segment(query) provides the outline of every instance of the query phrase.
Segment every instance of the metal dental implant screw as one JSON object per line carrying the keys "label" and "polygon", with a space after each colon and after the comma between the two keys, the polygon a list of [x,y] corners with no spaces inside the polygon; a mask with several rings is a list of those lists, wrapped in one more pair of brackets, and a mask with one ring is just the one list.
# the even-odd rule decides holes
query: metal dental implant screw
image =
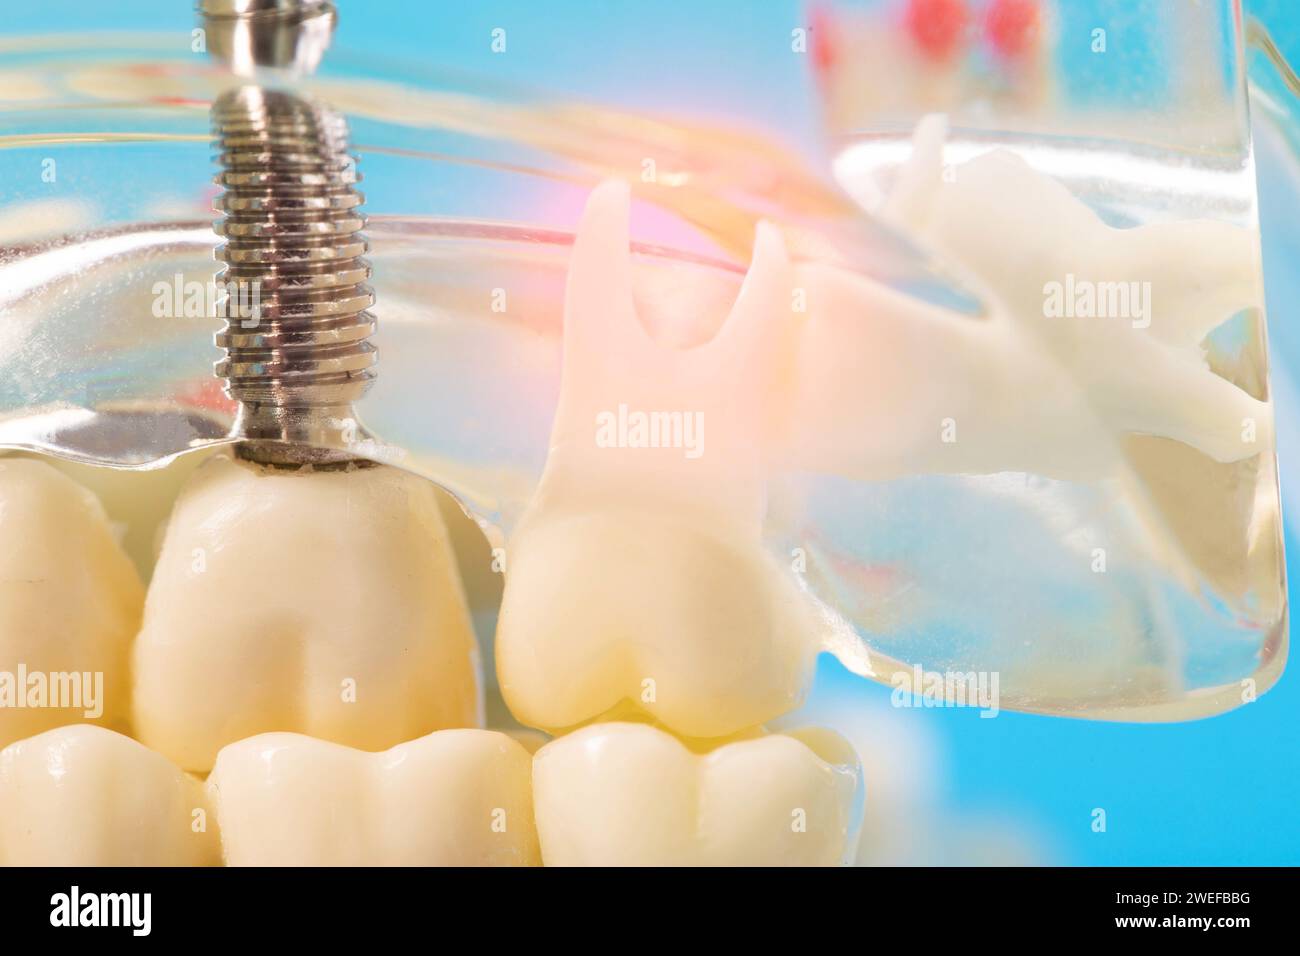
{"label": "metal dental implant screw", "polygon": [[[348,151],[348,128],[342,116],[302,95],[247,84],[223,93],[211,107],[220,171],[214,181],[224,188],[214,207],[225,215],[213,227],[224,240],[215,257],[226,264],[217,281],[226,291],[220,307],[227,324],[214,340],[227,354],[214,368],[239,406],[235,430],[243,457],[272,464],[335,463],[353,459],[348,449],[361,433],[352,407],[374,380],[375,349],[368,341],[375,327],[369,265],[355,161]],[[335,19],[332,5],[311,0],[205,0],[202,8],[212,47],[241,74],[262,66],[311,69],[319,59]]]}
{"label": "metal dental implant screw", "polygon": [[283,446],[279,443],[336,445],[357,429],[352,407],[374,380],[375,348],[367,341],[375,327],[367,252],[354,165],[347,152],[347,128],[340,116],[293,95],[252,86],[226,92],[212,107],[222,169],[215,181],[226,189],[215,205],[226,215],[213,226],[226,241],[215,254],[226,264],[218,283],[238,292],[224,298],[226,327],[215,340],[227,353],[215,372],[227,380],[227,394],[240,402],[240,434],[253,442],[247,453],[263,461],[337,460],[346,453]]}

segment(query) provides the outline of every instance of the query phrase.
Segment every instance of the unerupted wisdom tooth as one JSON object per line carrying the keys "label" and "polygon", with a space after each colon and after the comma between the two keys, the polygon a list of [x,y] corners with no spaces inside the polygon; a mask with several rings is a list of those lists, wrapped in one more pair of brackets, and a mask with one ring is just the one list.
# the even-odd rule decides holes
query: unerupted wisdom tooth
{"label": "unerupted wisdom tooth", "polygon": [[836,865],[850,861],[861,810],[862,786],[858,760],[845,740],[826,730],[742,739],[698,754],[669,734],[646,724],[615,723],[594,725],[546,744],[534,757],[534,799],[544,862],[549,866],[596,865]]}
{"label": "unerupted wisdom tooth", "polygon": [[818,645],[802,592],[762,550],[761,532],[764,504],[763,427],[770,374],[782,343],[781,314],[790,301],[790,269],[779,235],[766,225],[759,228],[749,273],[731,314],[710,342],[683,350],[656,342],[639,322],[632,296],[628,233],[629,197],[626,185],[606,182],[591,196],[575,242],[566,288],[563,377],[547,463],[539,489],[509,542],[505,586],[496,644],[497,671],[504,699],[520,722],[545,729],[570,728],[629,702],[677,732],[692,736],[721,736],[759,723],[795,707],[803,694]]}
{"label": "unerupted wisdom tooth", "polygon": [[[1025,471],[1068,480],[1113,475],[1121,463],[1123,436],[1139,434],[1178,440],[1218,462],[1241,461],[1272,447],[1272,407],[1211,370],[1202,348],[1205,335],[1238,312],[1263,305],[1256,232],[1210,219],[1115,228],[1057,181],[1035,170],[1010,150],[996,149],[944,171],[945,118],[931,115],[917,127],[913,153],[877,213],[932,246],[968,272],[991,306],[991,315],[974,320],[908,299],[841,270],[817,264],[800,267],[795,283],[808,289],[809,321],[799,348],[796,400],[790,405],[787,440],[795,463],[857,477],[889,478],[902,474]],[[942,422],[950,422],[951,439],[940,440]]]}
{"label": "unerupted wisdom tooth", "polygon": [[85,724],[63,727],[13,744],[0,752],[0,866],[192,866],[220,864],[220,850],[215,819],[210,815],[200,781],[182,772],[164,758],[126,736],[98,727]]}
{"label": "unerupted wisdom tooth", "polygon": [[147,597],[143,626],[135,651],[135,719],[139,738],[187,769],[205,773],[224,744],[267,731],[297,731],[367,750],[379,750],[440,728],[476,725],[480,716],[477,651],[460,582],[432,485],[387,466],[339,471],[284,471],[218,456],[198,470],[177,500]]}
{"label": "unerupted wisdom tooth", "polygon": [[208,792],[219,816],[227,865],[393,865],[506,866],[539,864],[530,779],[532,758],[521,744],[502,733],[471,729],[441,731],[378,753],[366,753],[296,734],[265,734],[223,748],[208,782]]}
{"label": "unerupted wisdom tooth", "polygon": [[114,537],[101,504],[91,493],[43,462],[16,458],[0,458],[0,746],[60,725],[90,720],[125,731],[130,715],[128,666],[130,642],[139,623],[144,591],[135,570]]}

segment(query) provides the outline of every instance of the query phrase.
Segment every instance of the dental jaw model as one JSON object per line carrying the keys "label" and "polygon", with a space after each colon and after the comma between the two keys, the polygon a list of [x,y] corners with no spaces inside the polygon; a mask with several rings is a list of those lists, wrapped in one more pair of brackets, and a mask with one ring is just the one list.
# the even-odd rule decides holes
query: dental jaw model
{"label": "dental jaw model", "polygon": [[[298,474],[218,458],[200,470],[177,504],[154,579],[136,659],[137,711],[145,739],[184,764],[206,769],[223,743],[207,785],[229,864],[837,864],[845,861],[862,808],[860,772],[851,749],[830,731],[767,736],[758,725],[797,706],[808,686],[818,633],[807,599],[762,546],[764,390],[786,332],[774,304],[788,299],[789,266],[776,233],[760,230],[750,275],[732,313],[709,343],[689,350],[659,345],[638,322],[631,296],[627,188],[609,183],[593,193],[574,249],[566,298],[565,377],[545,478],[509,545],[496,660],[506,703],[521,722],[557,732],[610,715],[638,720],[596,723],[544,745],[534,758],[501,733],[448,729],[402,743],[433,727],[476,722],[474,684],[456,571],[427,546],[445,539],[427,484],[386,468]],[[669,412],[660,434],[630,432],[638,414]],[[339,701],[339,679],[349,668],[362,671],[354,703]],[[248,581],[260,561],[294,572]],[[236,585],[249,599],[246,607],[222,605]],[[313,517],[323,513],[345,515],[325,531]],[[379,687],[369,710],[358,706],[367,686]],[[358,595],[375,616],[358,625]],[[394,641],[392,634],[428,635],[427,641]],[[194,571],[194,553],[210,556],[201,574]],[[384,646],[402,647],[403,655],[385,659]],[[251,667],[264,681],[241,681]],[[281,726],[301,733],[255,733]]]}
{"label": "dental jaw model", "polygon": [[[773,230],[759,229],[750,274],[732,312],[701,346],[665,346],[641,325],[629,288],[628,190],[607,184],[592,195],[574,248],[566,300],[565,375],[544,480],[509,543],[497,655],[500,685],[516,718],[557,735],[532,757],[503,735],[477,730],[428,730],[476,723],[477,703],[463,603],[428,485],[387,467],[293,469],[219,457],[200,469],[177,502],[154,577],[135,660],[137,732],[178,766],[146,779],[164,795],[178,786],[219,835],[230,864],[835,864],[847,861],[864,800],[861,772],[848,746],[830,731],[765,732],[761,725],[798,706],[824,638],[822,620],[788,572],[766,552],[761,529],[769,455],[791,454],[780,388],[790,389],[792,407],[865,415],[889,454],[868,443],[808,444],[798,453],[828,469],[868,477],[942,470],[884,408],[904,409],[905,382],[863,374],[872,391],[856,404],[842,369],[884,353],[920,359],[922,345],[946,340],[953,374],[936,380],[979,398],[984,368],[969,353],[1027,377],[1052,354],[999,317],[980,325],[903,298],[827,265],[790,265]],[[1120,426],[1099,420],[1079,474],[1116,468]],[[1038,450],[1024,441],[944,466],[961,473]],[[374,631],[360,629],[350,599],[387,596]],[[201,862],[186,843],[162,842],[156,859]],[[791,287],[809,289],[807,317],[787,313]],[[403,627],[435,638],[411,648],[385,636]],[[212,772],[200,798],[181,769]],[[50,753],[60,740],[37,738],[16,753]],[[109,734],[100,767],[125,759]],[[429,679],[417,694],[400,695],[412,671]],[[0,777],[0,799],[13,799],[15,772]],[[250,596],[245,607],[224,600],[234,591]],[[97,860],[124,859],[110,843]],[[434,587],[409,586],[408,574]]]}
{"label": "dental jaw model", "polygon": [[[1185,541],[1162,527],[1126,557],[1178,577],[1228,564],[1223,543],[1248,541],[1250,580],[1211,579],[1231,607],[1259,614],[1257,582],[1270,579],[1268,503],[1247,474],[1267,471],[1273,424],[1267,399],[1212,369],[1201,340],[1225,317],[1260,304],[1253,232],[1209,221],[1115,230],[1056,182],[1002,151],[944,171],[942,126],[922,123],[913,157],[873,211],[959,266],[990,308],[979,319],[956,314],[807,255],[792,265],[775,228],[759,227],[744,288],[726,318],[676,289],[691,345],[646,324],[631,290],[627,188],[606,184],[592,195],[572,252],[564,318],[564,377],[544,475],[500,560],[507,577],[495,655],[501,692],[517,720],[555,736],[533,754],[503,734],[481,729],[476,654],[457,571],[431,485],[376,458],[349,405],[372,376],[364,246],[337,116],[252,89],[222,102],[231,191],[223,201],[232,275],[267,279],[265,324],[222,334],[244,444],[201,468],[178,499],[157,562],[131,666],[118,628],[72,617],[78,645],[104,655],[111,723],[147,743],[65,723],[22,725],[0,745],[55,725],[0,755],[0,812],[36,827],[0,829],[0,860],[213,863],[217,844],[230,865],[834,864],[848,861],[865,789],[853,751],[831,731],[764,729],[804,700],[817,654],[848,630],[859,649],[882,633],[862,624],[895,616],[905,632],[898,660],[932,665],[933,609],[954,606],[975,621],[976,564],[1006,565],[1017,589],[1056,575],[1102,597],[1095,617],[1052,595],[1016,594],[1014,628],[993,627],[1013,664],[1032,656],[1037,669],[984,663],[1033,691],[1009,706],[1087,710],[1098,687],[1117,711],[1181,695],[1178,649],[1169,623],[1132,596],[1118,569],[1132,539],[1109,539],[1110,578],[1088,577],[1090,517],[1059,489],[1123,486],[1117,509],[1141,531],[1162,525],[1148,486],[1186,474],[1163,456],[1170,448],[1232,478],[1233,508],[1212,497],[1216,533]],[[868,586],[850,590],[862,618],[816,602],[829,594],[772,545],[770,495],[779,470],[831,479],[905,528],[865,570],[911,599],[901,610]],[[1048,528],[1038,551],[947,548],[944,587],[921,581],[917,555],[945,549],[945,517],[964,519],[987,538],[996,519],[972,520],[943,506],[953,488],[977,488],[991,509],[1012,500]],[[170,808],[132,846],[87,834],[80,856],[56,840],[68,793],[110,793],[119,774],[140,782],[113,809],[127,818],[142,803]],[[126,634],[136,629],[141,599],[104,555],[62,555],[46,597],[118,595]],[[31,557],[9,566],[5,640],[28,662],[59,642],[26,640]],[[1127,316],[1091,319],[1076,307],[1073,283],[1151,282]],[[314,124],[323,138],[312,168],[258,168],[277,136]],[[18,531],[34,555],[55,521],[24,505]],[[858,545],[881,544],[840,498],[831,516]],[[920,486],[921,525],[899,502],[893,482]],[[0,494],[26,503],[36,478],[6,489],[0,460]],[[73,523],[96,542],[104,528],[84,515]],[[99,592],[65,571],[89,565]]]}

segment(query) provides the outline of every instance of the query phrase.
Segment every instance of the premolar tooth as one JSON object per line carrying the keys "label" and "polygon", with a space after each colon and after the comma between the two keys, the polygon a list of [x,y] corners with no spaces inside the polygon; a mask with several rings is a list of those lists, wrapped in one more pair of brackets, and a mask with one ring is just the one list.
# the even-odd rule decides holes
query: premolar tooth
{"label": "premolar tooth", "polygon": [[182,772],[162,756],[121,734],[85,724],[56,729],[10,745],[0,753],[0,864],[12,866],[192,866],[220,864],[217,822],[209,811],[200,781]]}
{"label": "premolar tooth", "polygon": [[[592,194],[575,242],[566,291],[563,379],[546,468],[536,495],[509,542],[505,588],[497,635],[497,670],[503,695],[513,714],[525,724],[550,730],[578,725],[629,701],[676,731],[689,736],[721,736],[774,717],[796,706],[803,695],[817,647],[816,624],[796,583],[766,553],[762,543],[764,402],[785,329],[781,319],[791,295],[789,266],[778,232],[763,224],[755,240],[754,261],[731,315],[708,343],[685,350],[654,342],[639,322],[632,298],[628,235],[628,190],[623,184],[605,183]],[[668,425],[657,444],[651,433],[627,431],[632,415],[657,415]]]}
{"label": "premolar tooth", "polygon": [[480,730],[444,730],[379,753],[368,753],[296,734],[271,733],[224,747],[208,782],[209,795],[221,821],[226,862],[231,866],[252,865],[374,865],[523,866],[539,864],[531,791],[531,756],[521,744],[502,733]]}
{"label": "premolar tooth", "polygon": [[856,756],[839,735],[820,730],[742,740],[697,754],[668,733],[645,724],[600,723],[548,743],[534,757],[533,781],[538,830],[546,866],[595,865],[834,865],[849,862],[862,802],[862,785]]}
{"label": "premolar tooth", "polygon": [[147,598],[144,623],[135,651],[135,715],[140,738],[188,769],[205,773],[224,744],[270,730],[300,731],[371,751],[442,728],[476,725],[480,718],[476,644],[433,486],[423,480],[384,466],[343,471],[285,472],[239,462],[223,456],[204,464],[178,498]]}
{"label": "premolar tooth", "polygon": [[[101,504],[90,492],[42,461],[7,457],[0,464],[0,746],[73,721],[91,720],[116,729],[128,729],[130,709],[129,646],[140,619],[144,590],[133,567],[115,539]],[[75,679],[80,699],[73,707],[52,707],[70,702],[63,693]],[[44,698],[32,694],[36,678],[48,687]],[[56,685],[60,688],[57,701],[48,691]],[[19,686],[22,671],[29,678]]]}

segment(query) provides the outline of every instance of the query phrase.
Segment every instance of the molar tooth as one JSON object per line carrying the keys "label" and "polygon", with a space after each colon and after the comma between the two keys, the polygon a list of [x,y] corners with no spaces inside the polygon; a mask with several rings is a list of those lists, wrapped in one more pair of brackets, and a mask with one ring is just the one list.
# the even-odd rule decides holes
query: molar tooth
{"label": "molar tooth", "polygon": [[[791,298],[790,269],[778,232],[762,224],[755,239],[754,261],[732,312],[711,340],[693,348],[674,348],[653,340],[638,320],[632,296],[628,236],[629,195],[625,185],[607,182],[592,194],[576,239],[566,289],[563,379],[546,468],[538,491],[509,542],[506,579],[497,635],[497,670],[503,695],[513,714],[525,724],[550,730],[578,725],[629,701],[674,730],[690,736],[722,736],[794,708],[804,694],[817,648],[817,623],[796,581],[770,558],[762,545],[764,404],[786,329],[781,320]],[[667,440],[623,429],[635,414],[670,424]]]}
{"label": "molar tooth", "polygon": [[299,731],[364,749],[377,750],[443,727],[472,726],[480,721],[477,650],[457,570],[432,485],[391,467],[295,472],[267,469],[221,456],[200,467],[177,501],[146,601],[144,625],[135,649],[135,716],[140,738],[188,769],[206,773],[222,745],[273,729]]}
{"label": "molar tooth", "polygon": [[163,757],[122,734],[85,724],[59,728],[10,745],[0,753],[0,864],[12,866],[180,866],[217,865],[221,861],[216,820],[209,811],[201,782],[179,770]]}
{"label": "molar tooth", "polygon": [[816,730],[738,740],[698,754],[668,733],[645,724],[611,723],[594,725],[546,744],[534,757],[533,781],[538,829],[544,862],[549,866],[592,865],[833,865],[850,862],[862,800],[861,768],[849,745],[832,731]]}
{"label": "molar tooth", "polygon": [[378,753],[368,753],[297,734],[270,733],[232,744],[221,750],[207,788],[223,828],[223,844],[227,865],[307,865],[316,866],[369,865],[526,866],[539,864],[530,779],[531,755],[521,744],[502,733],[480,730],[444,730]]}
{"label": "molar tooth", "polygon": [[[0,680],[0,746],[73,721],[91,720],[116,729],[128,729],[130,710],[128,664],[130,641],[139,624],[144,592],[135,570],[115,539],[103,509],[93,494],[43,461],[18,458],[0,459]],[[17,686],[21,670],[53,686],[50,676],[78,678],[78,690],[100,698],[92,702],[83,696],[76,708],[48,706],[67,701],[47,698],[30,707],[30,686]]]}

